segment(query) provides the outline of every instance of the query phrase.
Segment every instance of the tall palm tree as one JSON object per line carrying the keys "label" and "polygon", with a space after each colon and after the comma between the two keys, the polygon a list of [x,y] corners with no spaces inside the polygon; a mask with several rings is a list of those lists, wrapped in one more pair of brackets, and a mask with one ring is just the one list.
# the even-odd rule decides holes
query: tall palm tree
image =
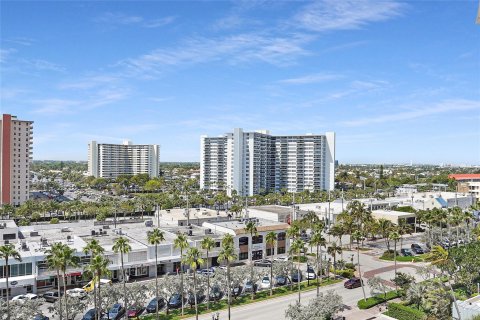
{"label": "tall palm tree", "polygon": [[[207,270],[209,270],[209,253],[215,246],[215,241],[210,237],[206,237],[202,239],[201,244],[201,248],[206,251],[206,260]],[[210,295],[210,271],[208,271],[207,274],[207,297],[211,296]],[[207,299],[207,311],[209,308],[209,299]]]}
{"label": "tall palm tree", "polygon": [[360,242],[364,239],[363,235],[361,231],[358,230],[354,232],[352,236],[353,238],[357,243],[357,256],[358,272],[361,285],[363,293],[364,299],[365,302],[366,300],[366,296],[362,278],[361,270],[360,257]]}
{"label": "tall palm tree", "polygon": [[[274,251],[276,246],[277,240],[277,234],[273,231],[271,231],[267,233],[266,238],[266,244],[270,246],[272,256],[274,255]],[[270,294],[272,297],[273,293],[273,287],[272,289],[273,281],[273,258],[270,265]]]}
{"label": "tall palm tree", "polygon": [[204,262],[203,258],[201,256],[201,252],[195,247],[190,247],[187,251],[186,255],[184,258],[183,262],[188,265],[193,271],[194,297],[196,320],[198,320],[198,311],[197,296],[196,271]]}
{"label": "tall palm tree", "polygon": [[68,298],[66,292],[67,288],[66,283],[66,276],[67,268],[70,267],[78,267],[80,262],[80,258],[79,257],[75,255],[75,249],[71,248],[67,245],[65,243],[61,249],[60,255],[63,262],[61,266],[61,270],[63,275],[64,290],[65,310],[66,319],[68,320],[69,319],[68,310]]}
{"label": "tall palm tree", "polygon": [[301,296],[301,292],[300,290],[301,286],[300,275],[300,267],[301,259],[300,259],[302,250],[305,250],[305,242],[301,239],[295,239],[290,248],[290,251],[297,254],[297,259],[298,263],[297,267],[298,285],[298,303],[300,303]]}
{"label": "tall palm tree", "polygon": [[337,253],[340,254],[342,253],[342,248],[336,244],[336,242],[332,243],[327,249],[327,253],[332,256],[334,261],[333,265],[334,271],[334,278],[336,278],[336,255]]}
{"label": "tall palm tree", "polygon": [[[163,241],[165,241],[164,233],[161,229],[156,228],[152,230],[154,231],[149,232],[148,235],[148,243],[154,245],[155,247],[155,295],[158,300],[159,295],[158,292],[158,266],[157,268],[158,262],[158,251],[157,249],[159,244]],[[156,319],[159,320],[159,316],[158,303],[156,303]]]}
{"label": "tall palm tree", "polygon": [[[124,254],[126,254],[130,252],[132,248],[129,244],[129,240],[124,237],[120,237],[116,239],[112,248],[115,253],[120,253],[121,262],[122,278],[123,287],[124,295],[124,301],[125,307],[128,311],[128,302],[125,277],[124,262]],[[125,318],[127,318],[127,313],[125,313]]]}
{"label": "tall palm tree", "polygon": [[222,247],[230,246],[234,247],[234,239],[232,235],[230,234],[225,234],[222,239],[221,242]]}
{"label": "tall palm tree", "polygon": [[[83,253],[90,256],[90,264],[95,256],[103,254],[105,250],[100,244],[98,240],[94,239],[93,239],[86,243],[88,244],[82,249]],[[93,272],[91,272],[94,289],[93,291],[94,295],[94,306],[96,311],[98,312],[97,303],[97,291],[95,287],[95,272],[93,269]]]}
{"label": "tall palm tree", "polygon": [[[300,227],[298,221],[293,221],[290,226],[287,230],[286,233],[289,239],[292,239],[291,243],[300,236]],[[294,265],[293,258],[290,260],[291,262],[290,268],[293,272]],[[294,282],[290,281],[290,290],[293,290],[293,283]],[[291,249],[290,252],[291,253],[292,253]]]}
{"label": "tall palm tree", "polygon": [[[397,259],[396,261],[397,254],[397,250],[396,252],[397,247],[397,243],[401,238],[398,232],[396,231],[394,231],[389,234],[389,239],[393,241],[394,241],[394,277],[398,276],[397,275]],[[397,287],[396,285],[396,289],[397,291]]]}
{"label": "tall palm tree", "polygon": [[319,292],[320,282],[323,274],[322,261],[322,254],[321,247],[326,245],[326,241],[322,234],[320,230],[316,230],[312,235],[311,239],[310,240],[310,246],[316,246],[316,255],[317,271],[318,275],[317,280],[317,297],[319,296]]}
{"label": "tall palm tree", "polygon": [[234,246],[230,244],[230,241],[222,241],[222,248],[219,254],[218,259],[221,261],[225,261],[227,265],[227,277],[228,309],[228,319],[230,320],[231,318],[231,290],[230,285],[231,287],[230,272],[230,263],[236,260],[237,256],[233,247]]}
{"label": "tall palm tree", "polygon": [[[94,301],[95,305],[96,315],[96,319],[98,320],[102,310],[101,289],[101,277],[104,275],[109,276],[111,271],[107,269],[110,262],[105,256],[96,254],[91,260],[90,264],[85,267],[85,273],[91,276],[93,281],[94,289],[94,293],[97,286],[98,294],[97,292],[98,302]],[[95,284],[98,283],[98,286]],[[97,307],[98,304],[98,309]]]}
{"label": "tall palm tree", "polygon": [[[425,257],[425,261],[429,262],[433,265],[439,268],[443,273],[447,268],[451,262],[450,259],[448,250],[446,250],[440,246],[437,245],[432,247],[432,249]],[[458,306],[456,298],[450,281],[450,277],[447,277],[447,282],[450,288],[451,294],[453,298],[454,303],[459,319],[461,320],[461,315]]]}
{"label": "tall palm tree", "polygon": [[4,259],[5,261],[5,266],[6,288],[6,292],[7,314],[7,320],[11,319],[10,318],[9,294],[9,259],[11,258],[20,262],[22,261],[22,259],[19,253],[12,244],[8,244],[0,246],[0,259]]}
{"label": "tall palm tree", "polygon": [[184,313],[184,301],[183,297],[184,293],[183,272],[183,253],[189,246],[187,239],[187,237],[183,234],[178,234],[176,238],[174,240],[174,247],[180,249],[180,253],[181,273],[180,272],[181,278],[181,298],[182,296],[181,302],[182,300],[181,309],[181,313],[183,317]]}
{"label": "tall palm tree", "polygon": [[[57,286],[58,296],[61,297],[60,275],[63,265],[63,260],[62,256],[63,244],[61,243],[55,243],[45,253],[46,255],[46,259],[48,267],[55,270],[57,275]],[[59,302],[59,314],[60,320],[63,319],[62,303],[62,299],[60,297]],[[64,286],[66,285],[64,282]]]}
{"label": "tall palm tree", "polygon": [[[258,232],[256,224],[254,221],[251,220],[246,223],[245,229],[245,233],[246,232],[250,234],[250,242],[249,249],[250,263],[251,271],[250,280],[253,281],[253,273],[254,269],[253,262],[253,239],[255,235],[255,238],[258,234]],[[253,301],[255,294],[255,290],[252,290],[251,294],[251,298]]]}

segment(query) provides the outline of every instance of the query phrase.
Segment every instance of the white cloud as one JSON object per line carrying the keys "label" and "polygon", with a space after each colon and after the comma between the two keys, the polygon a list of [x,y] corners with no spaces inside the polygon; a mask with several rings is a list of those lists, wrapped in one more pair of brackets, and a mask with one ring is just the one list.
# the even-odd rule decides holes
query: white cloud
{"label": "white cloud", "polygon": [[387,20],[400,15],[403,11],[405,6],[399,2],[391,1],[355,0],[320,0],[306,6],[295,16],[294,20],[299,26],[309,30],[316,31],[345,30],[356,29],[372,22]]}
{"label": "white cloud", "polygon": [[279,83],[288,84],[306,84],[324,82],[333,80],[337,80],[342,78],[345,76],[338,74],[321,73],[317,73],[315,74],[305,75],[305,76],[294,78],[285,79],[278,81]]}
{"label": "white cloud", "polygon": [[443,113],[455,112],[473,110],[480,110],[480,102],[471,100],[461,99],[455,100],[447,100],[425,107],[409,107],[409,110],[395,113],[377,115],[373,114],[369,117],[360,118],[341,122],[341,125],[352,127],[353,126],[365,126],[374,124],[414,120],[416,119]]}
{"label": "white cloud", "polygon": [[117,12],[107,12],[102,15],[95,18],[94,21],[98,23],[106,24],[110,27],[114,27],[120,25],[134,25],[147,28],[155,28],[164,26],[170,24],[177,18],[173,16],[169,16],[156,19],[145,19],[144,17],[136,15],[128,15],[123,13]]}

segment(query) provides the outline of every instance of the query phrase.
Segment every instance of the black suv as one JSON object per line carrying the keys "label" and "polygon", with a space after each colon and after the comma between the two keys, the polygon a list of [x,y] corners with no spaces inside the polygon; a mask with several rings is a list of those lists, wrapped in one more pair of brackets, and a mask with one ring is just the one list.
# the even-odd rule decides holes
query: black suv
{"label": "black suv", "polygon": [[418,244],[415,243],[411,245],[411,247],[412,251],[416,254],[424,254],[424,249],[423,251],[422,247]]}
{"label": "black suv", "polygon": [[165,300],[161,297],[157,298],[153,298],[149,303],[146,308],[147,313],[155,313],[158,305],[158,310],[160,310],[164,308],[165,304]]}

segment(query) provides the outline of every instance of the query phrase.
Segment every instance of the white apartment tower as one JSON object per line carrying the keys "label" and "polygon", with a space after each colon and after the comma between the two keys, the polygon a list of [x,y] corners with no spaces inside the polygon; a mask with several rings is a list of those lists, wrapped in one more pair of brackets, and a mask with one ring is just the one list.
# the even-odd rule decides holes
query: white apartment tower
{"label": "white apartment tower", "polygon": [[0,204],[9,204],[17,206],[28,200],[29,196],[30,174],[30,164],[32,160],[33,121],[26,121],[17,119],[17,117],[9,114],[3,114],[0,120],[0,148],[1,152],[0,161],[0,175],[1,179],[0,188]]}
{"label": "white apartment tower", "polygon": [[159,145],[135,145],[127,140],[120,144],[100,144],[95,141],[91,141],[88,146],[88,173],[90,176],[115,179],[120,175],[125,175],[148,174],[151,178],[159,176]]}
{"label": "white apartment tower", "polygon": [[242,195],[253,195],[265,192],[278,192],[284,189],[288,192],[300,192],[304,190],[334,190],[335,152],[335,132],[328,132],[324,135],[315,135],[311,134],[299,135],[274,136],[265,130],[253,132],[244,132],[241,128],[237,128],[232,132],[219,137],[213,137],[201,136],[200,185],[202,189],[215,190],[226,190],[229,195],[233,189]]}

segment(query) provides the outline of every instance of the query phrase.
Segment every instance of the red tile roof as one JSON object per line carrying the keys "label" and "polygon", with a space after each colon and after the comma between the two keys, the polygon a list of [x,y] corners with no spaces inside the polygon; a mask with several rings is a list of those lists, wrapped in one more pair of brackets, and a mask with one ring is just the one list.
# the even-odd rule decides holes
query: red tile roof
{"label": "red tile roof", "polygon": [[458,180],[475,179],[480,179],[480,174],[450,174],[448,177],[448,178]]}

